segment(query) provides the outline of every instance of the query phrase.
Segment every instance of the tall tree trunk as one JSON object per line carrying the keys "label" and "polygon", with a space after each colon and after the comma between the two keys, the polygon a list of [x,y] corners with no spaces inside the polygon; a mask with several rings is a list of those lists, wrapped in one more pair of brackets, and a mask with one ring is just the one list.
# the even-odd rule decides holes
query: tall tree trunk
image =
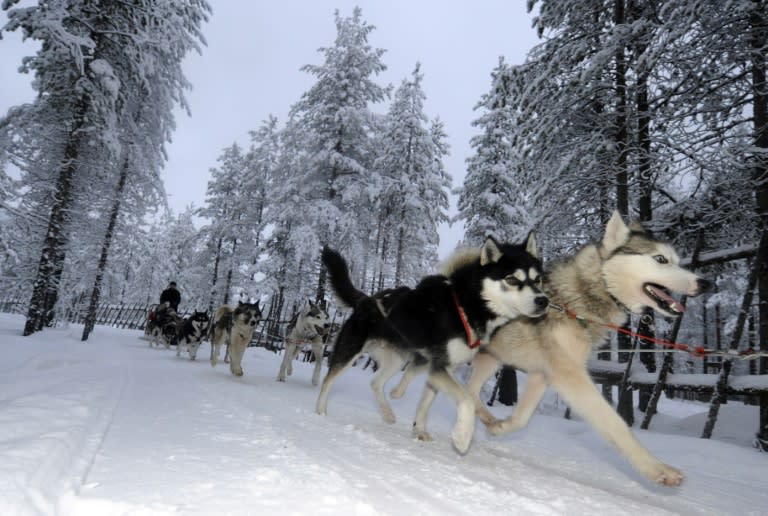
{"label": "tall tree trunk", "polygon": [[[753,0],[753,9],[750,15],[752,53],[751,57],[752,65],[753,117],[754,145],[764,151],[756,154],[756,160],[752,175],[755,189],[758,226],[760,233],[760,241],[757,257],[758,328],[759,350],[768,351],[768,259],[764,258],[768,255],[768,165],[765,152],[768,147],[768,94],[766,80],[766,44],[768,40],[768,18],[763,0]],[[759,440],[768,443],[768,396],[762,396],[761,400]],[[761,371],[766,372],[767,359],[763,358],[761,362]]]}
{"label": "tall tree trunk", "polygon": [[216,305],[216,289],[218,281],[218,272],[221,259],[221,251],[223,243],[223,238],[219,237],[217,244],[214,260],[214,265],[212,275],[211,286],[211,290],[209,299],[209,303],[208,312],[213,313],[214,308]]}
{"label": "tall tree trunk", "polygon": [[[629,213],[628,164],[627,154],[628,150],[627,107],[626,75],[627,69],[624,45],[617,45],[615,57],[615,84],[616,106],[615,141],[617,150],[616,177],[616,193],[617,209],[622,216],[626,218]],[[620,390],[618,394],[618,412],[630,427],[634,422],[632,391]],[[619,333],[617,337],[618,356],[619,362],[627,362],[632,345],[631,339],[627,334]],[[624,0],[614,0],[614,27],[621,27],[626,21]]]}
{"label": "tall tree trunk", "polygon": [[227,273],[225,284],[223,300],[222,299],[223,304],[229,304],[229,296],[231,289],[233,273],[233,263],[235,258],[237,245],[237,240],[233,237],[232,246],[232,253]]}
{"label": "tall tree trunk", "polygon": [[65,248],[67,243],[66,225],[69,211],[74,201],[73,182],[77,169],[82,130],[85,124],[85,117],[89,104],[86,97],[81,97],[78,101],[72,127],[69,132],[63,158],[58,165],[59,171],[53,193],[53,204],[49,216],[47,229],[25,323],[23,335],[27,336],[50,324],[55,316],[53,312],[58,295],[59,281],[62,273],[66,252]]}
{"label": "tall tree trunk", "polygon": [[96,320],[96,314],[101,292],[101,288],[113,237],[121,206],[121,202],[130,168],[130,162],[128,153],[126,153],[122,169],[116,187],[110,212],[108,225],[103,239],[101,252],[97,268],[96,275],[86,316],[81,340],[86,341],[93,330]]}
{"label": "tall tree trunk", "polygon": [[[637,135],[639,151],[638,160],[638,180],[640,193],[638,200],[639,220],[643,223],[652,221],[652,195],[654,179],[652,175],[650,125],[651,117],[648,99],[648,71],[644,69],[638,72],[636,101],[638,121]],[[643,321],[638,326],[638,334],[653,338],[655,333],[654,314],[653,309],[647,308],[643,315]],[[653,373],[657,371],[656,360],[654,353],[640,353],[639,359],[649,373]],[[644,386],[639,389],[638,407],[641,411],[645,410],[652,394],[652,387]],[[654,349],[654,343],[639,338],[638,347],[641,351]],[[646,51],[646,44],[642,43],[636,47],[636,55],[641,55]]]}
{"label": "tall tree trunk", "polygon": [[[403,284],[402,278],[403,270],[405,241],[405,232],[402,224],[401,223],[398,229],[395,272],[394,283],[395,287]],[[405,213],[405,209],[401,208],[401,221],[404,221]]]}

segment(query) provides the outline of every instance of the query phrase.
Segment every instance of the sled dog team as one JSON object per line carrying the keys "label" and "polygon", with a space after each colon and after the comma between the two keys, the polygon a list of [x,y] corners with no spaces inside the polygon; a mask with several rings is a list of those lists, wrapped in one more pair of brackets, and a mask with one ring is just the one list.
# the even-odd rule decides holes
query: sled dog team
{"label": "sled dog team", "polygon": [[[414,287],[401,287],[367,295],[353,285],[347,263],[337,251],[324,247],[322,255],[337,301],[353,310],[337,335],[316,403],[316,413],[326,415],[329,393],[337,377],[365,352],[374,358],[379,366],[370,384],[383,420],[391,424],[396,420],[383,389],[387,381],[402,369],[401,381],[389,392],[394,399],[402,396],[411,380],[422,373],[428,376],[415,414],[413,433],[419,440],[431,440],[426,427],[428,412],[438,392],[444,393],[457,407],[451,438],[458,453],[467,453],[473,437],[476,415],[493,436],[524,428],[548,387],[552,387],[594,430],[617,449],[639,473],[652,482],[670,486],[680,485],[684,474],[650,454],[607,401],[601,396],[586,369],[591,352],[608,338],[609,326],[624,325],[630,314],[640,314],[648,307],[667,317],[678,317],[686,308],[671,295],[695,296],[712,290],[714,284],[679,266],[680,259],[673,247],[652,237],[637,223],[626,225],[617,212],[608,221],[601,241],[587,243],[570,256],[559,258],[543,269],[532,232],[521,244],[501,243],[489,236],[480,248],[455,250],[436,274],[424,278]],[[243,354],[262,315],[258,304],[241,303],[237,307],[223,306],[216,310],[211,326],[211,364],[215,366],[222,343],[227,341],[232,375],[241,376]],[[311,384],[319,384],[322,360],[323,337],[329,332],[328,315],[323,308],[310,303],[291,321],[286,332],[286,345],[277,380],[282,382],[291,372],[291,363],[304,344],[310,344],[316,358]],[[504,364],[527,372],[526,386],[512,415],[498,421],[479,399],[482,386]],[[452,374],[458,365],[471,362],[471,374],[465,386]],[[183,340],[189,350],[194,337],[186,341],[186,336],[199,334],[191,329]]]}

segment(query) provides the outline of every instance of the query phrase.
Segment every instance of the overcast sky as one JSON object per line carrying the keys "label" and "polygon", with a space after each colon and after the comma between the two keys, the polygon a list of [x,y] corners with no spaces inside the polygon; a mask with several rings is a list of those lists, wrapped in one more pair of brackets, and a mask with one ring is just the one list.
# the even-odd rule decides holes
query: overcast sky
{"label": "overcast sky", "polygon": [[[472,109],[490,86],[490,74],[502,54],[510,64],[522,63],[528,50],[539,41],[531,27],[532,19],[522,0],[442,0],[438,1],[412,0],[345,1],[310,0],[236,1],[210,1],[214,12],[203,30],[208,43],[202,55],[191,54],[184,63],[185,74],[194,86],[187,96],[193,116],[177,111],[177,127],[172,143],[167,146],[169,158],[163,174],[171,206],[177,213],[189,204],[202,205],[210,168],[215,166],[223,148],[236,141],[246,147],[249,143],[248,130],[255,129],[272,113],[283,125],[289,109],[314,82],[316,77],[299,70],[306,64],[322,65],[323,55],[317,49],[332,46],[335,38],[334,10],[338,8],[343,17],[351,16],[355,5],[361,6],[364,20],[377,28],[368,36],[371,46],[388,50],[382,59],[389,69],[378,77],[379,84],[396,86],[413,71],[416,62],[421,62],[426,96],[425,109],[428,118],[438,116],[443,120],[452,151],[445,164],[457,187],[464,176],[466,158],[470,155],[469,139],[477,132],[470,124],[479,114]],[[34,53],[34,46],[22,44],[17,34],[7,34],[0,42],[0,113],[5,113],[9,107],[33,99],[30,77],[16,73],[23,56]],[[442,231],[441,254],[452,248],[461,236],[460,228]],[[0,25],[5,23],[5,12],[0,15]],[[387,104],[375,109],[385,113]]]}

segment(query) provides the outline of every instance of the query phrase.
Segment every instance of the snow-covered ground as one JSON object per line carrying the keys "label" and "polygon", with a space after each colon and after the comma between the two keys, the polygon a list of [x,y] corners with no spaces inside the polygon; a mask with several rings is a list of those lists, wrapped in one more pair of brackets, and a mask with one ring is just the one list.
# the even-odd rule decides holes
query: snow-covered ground
{"label": "snow-covered ground", "polygon": [[[707,405],[664,401],[650,431],[638,431],[640,439],[660,458],[682,469],[688,475],[682,487],[671,489],[648,484],[582,422],[564,420],[562,404],[550,393],[528,428],[518,433],[494,439],[479,426],[469,454],[460,457],[450,446],[454,407],[440,396],[429,417],[434,442],[417,442],[410,437],[411,421],[423,381],[412,385],[404,399],[392,401],[399,421],[391,426],[379,419],[368,385],[371,371],[355,368],[341,376],[331,392],[327,417],[314,414],[317,389],[310,385],[310,364],[297,363],[287,383],[275,382],[281,356],[253,347],[246,352],[243,378],[232,377],[224,364],[212,369],[207,360],[209,349],[205,343],[196,362],[176,357],[174,351],[150,349],[138,332],[97,327],[88,342],[80,342],[81,328],[76,326],[20,337],[23,317],[0,313],[0,515],[136,515],[195,514],[364,515],[541,514],[555,515],[768,514],[768,457],[750,446],[757,423],[757,408],[731,403],[723,407],[713,440],[699,439]],[[512,409],[492,407],[501,416]]]}

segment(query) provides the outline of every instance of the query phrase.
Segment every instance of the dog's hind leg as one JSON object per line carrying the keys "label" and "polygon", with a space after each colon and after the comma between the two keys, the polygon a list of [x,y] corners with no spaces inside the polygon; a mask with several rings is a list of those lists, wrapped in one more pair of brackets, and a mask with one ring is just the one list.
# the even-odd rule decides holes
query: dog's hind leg
{"label": "dog's hind leg", "polygon": [[669,486],[678,486],[684,477],[680,471],[673,467],[663,463],[656,458],[639,442],[630,429],[613,408],[599,393],[585,370],[554,370],[549,378],[551,385],[564,399],[568,405],[586,421],[606,440],[625,456],[633,467],[650,481]]}
{"label": "dog's hind leg", "polygon": [[487,381],[498,369],[500,364],[499,360],[489,353],[480,352],[473,358],[470,375],[465,388],[472,398],[478,418],[488,427],[498,421],[488,410],[480,397],[480,393],[484,385]]}
{"label": "dog's hind leg", "polygon": [[519,402],[512,415],[501,421],[497,421],[487,426],[489,432],[493,435],[498,435],[518,430],[526,426],[546,391],[547,387],[546,379],[543,373],[529,373],[527,377],[527,381]]}
{"label": "dog's hind leg", "polygon": [[338,376],[358,358],[362,352],[367,336],[367,327],[353,314],[343,326],[336,340],[333,351],[328,360],[328,371],[322,383],[316,406],[316,412],[324,416],[327,412],[327,400],[330,388]]}
{"label": "dog's hind leg", "polygon": [[334,363],[329,365],[329,369],[324,379],[323,380],[316,404],[316,413],[320,415],[327,415],[327,404],[329,391],[336,378],[360,355],[355,355],[348,361],[344,363]]}
{"label": "dog's hind leg", "polygon": [[214,334],[211,340],[211,349],[210,362],[212,367],[215,367],[217,364],[224,335],[220,333],[214,333]]}
{"label": "dog's hind leg", "polygon": [[398,399],[402,397],[412,380],[427,370],[428,362],[419,356],[418,355],[413,357],[404,370],[398,383],[390,392],[390,396],[394,399]]}
{"label": "dog's hind leg", "polygon": [[370,383],[371,387],[378,404],[381,415],[384,421],[388,423],[395,423],[396,418],[386,398],[384,391],[384,387],[387,381],[395,375],[401,368],[403,364],[403,358],[397,354],[384,350],[380,353],[373,352],[373,356],[377,360],[379,367]]}

